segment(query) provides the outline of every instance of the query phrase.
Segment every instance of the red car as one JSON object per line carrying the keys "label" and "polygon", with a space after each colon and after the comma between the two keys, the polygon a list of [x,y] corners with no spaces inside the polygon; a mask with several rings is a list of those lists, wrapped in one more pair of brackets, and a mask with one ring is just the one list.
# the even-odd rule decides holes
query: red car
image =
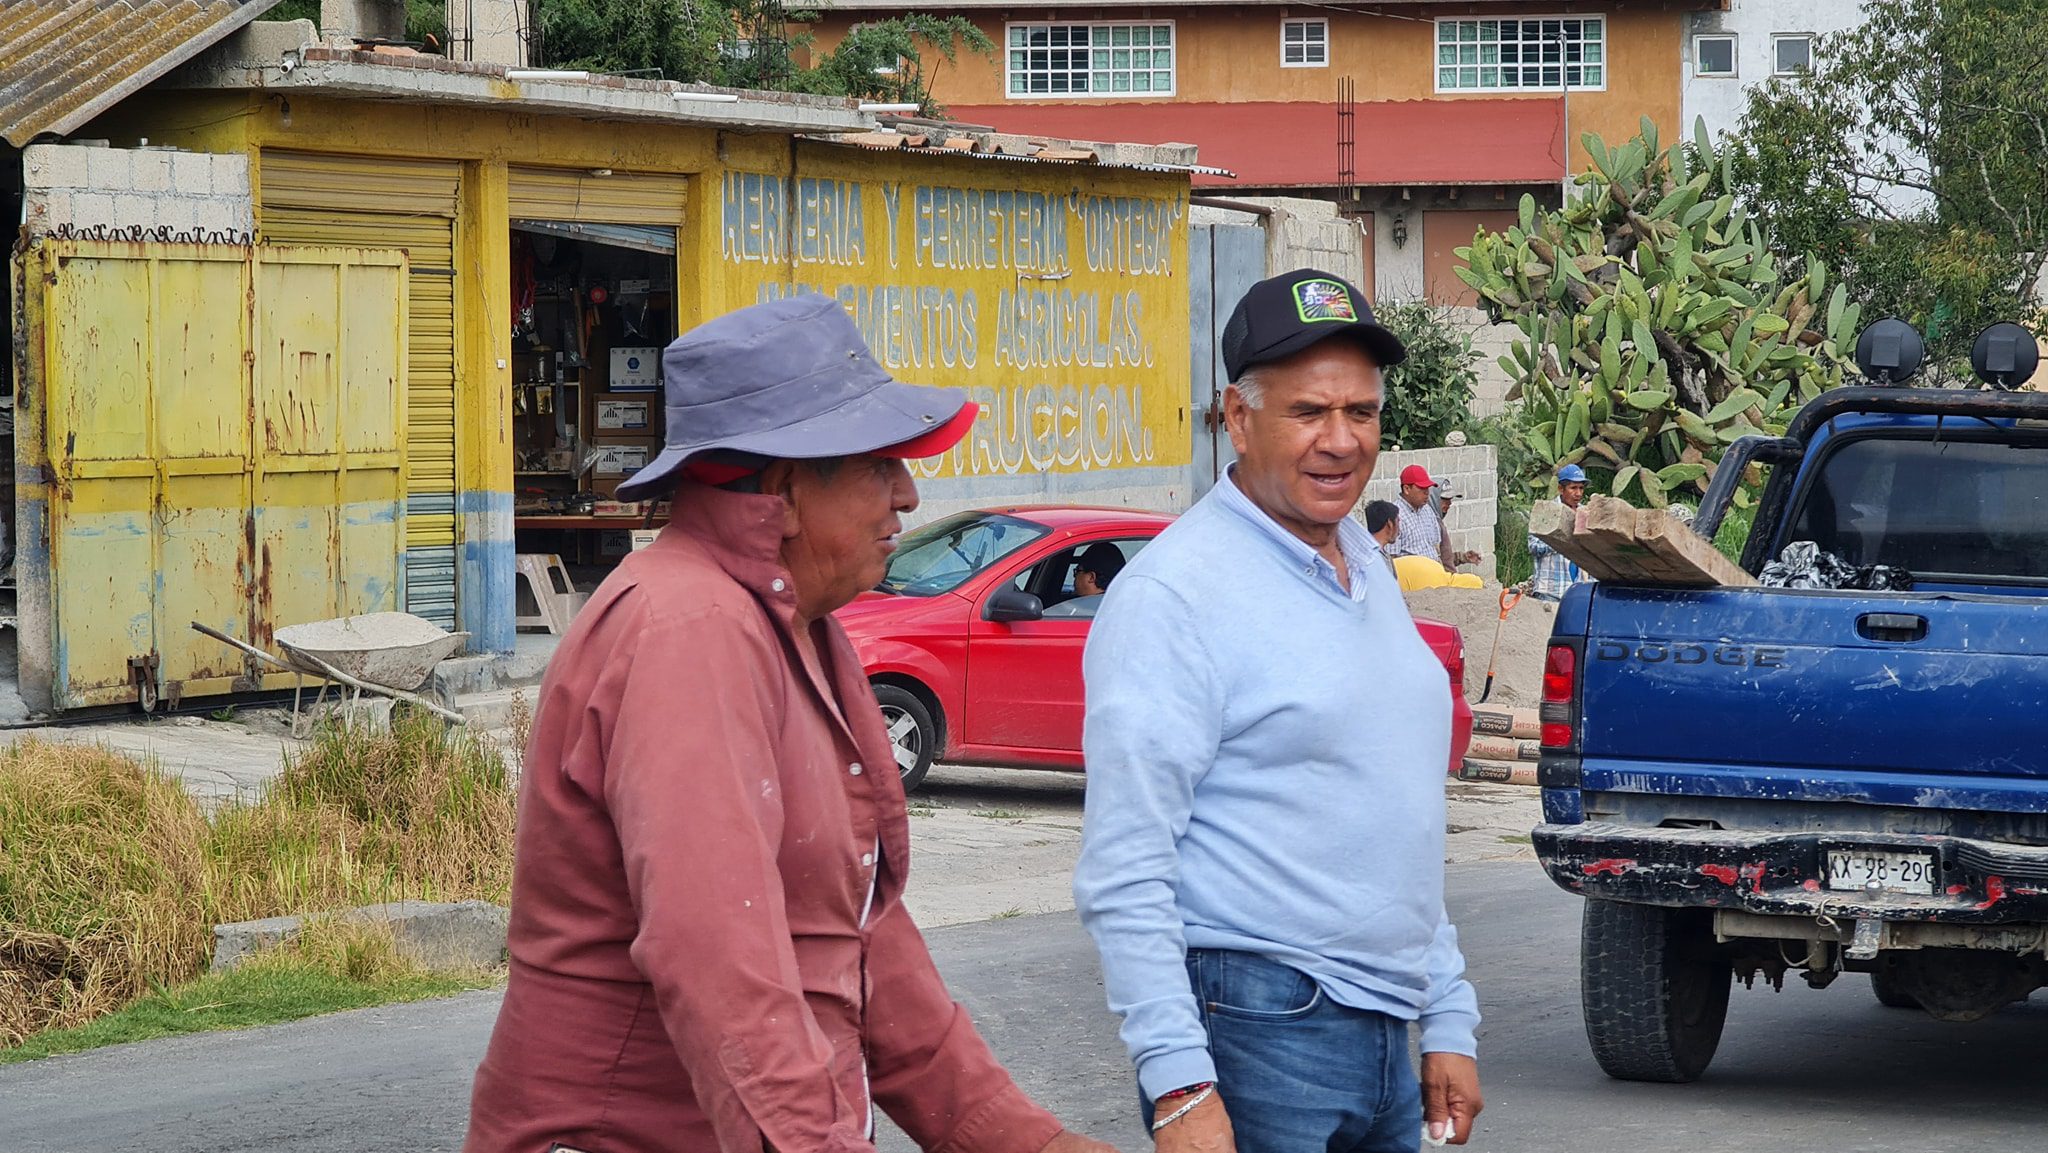
{"label": "red car", "polygon": [[[1024,507],[957,513],[904,534],[883,584],[838,611],[883,709],[906,790],[918,787],[933,761],[1011,767],[1080,770],[1083,715],[1082,653],[1093,613],[1093,601],[1076,598],[1072,581],[1078,554],[1095,542],[1110,541],[1131,558],[1172,522],[1167,515],[1127,510],[1071,507]],[[1450,770],[1457,770],[1469,741],[1473,715],[1463,696],[1463,639],[1455,626],[1417,618],[1418,630],[1449,671],[1454,709]]]}

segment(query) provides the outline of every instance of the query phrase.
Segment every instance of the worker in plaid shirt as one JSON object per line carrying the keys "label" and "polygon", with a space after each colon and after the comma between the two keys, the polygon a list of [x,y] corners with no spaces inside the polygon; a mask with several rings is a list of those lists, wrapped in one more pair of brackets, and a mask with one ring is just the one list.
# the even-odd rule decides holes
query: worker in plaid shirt
{"label": "worker in plaid shirt", "polygon": [[1395,540],[1385,550],[1390,557],[1421,556],[1437,560],[1446,570],[1454,571],[1461,565],[1477,563],[1481,557],[1475,552],[1454,553],[1443,515],[1431,497],[1433,491],[1439,492],[1445,502],[1453,498],[1447,482],[1433,478],[1422,465],[1409,465],[1400,474],[1400,500],[1395,503],[1398,513]]}
{"label": "worker in plaid shirt", "polygon": [[[1530,594],[1541,600],[1556,602],[1573,584],[1593,581],[1577,565],[1532,534],[1528,542],[1529,551],[1535,562]],[[1583,501],[1586,487],[1586,476],[1582,468],[1575,464],[1566,464],[1558,470],[1559,501],[1568,509],[1577,510]]]}

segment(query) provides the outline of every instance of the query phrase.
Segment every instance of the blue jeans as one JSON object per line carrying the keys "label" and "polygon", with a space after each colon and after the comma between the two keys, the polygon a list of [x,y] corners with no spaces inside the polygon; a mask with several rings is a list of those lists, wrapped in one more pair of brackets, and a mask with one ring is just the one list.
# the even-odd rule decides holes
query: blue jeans
{"label": "blue jeans", "polygon": [[[1218,1090],[1230,1117],[1239,1153],[1418,1153],[1422,1116],[1419,1081],[1409,1058],[1408,1024],[1381,1013],[1348,1008],[1328,999],[1313,979],[1291,968],[1248,953],[1191,949],[1186,962],[1217,1070]],[[1145,1108],[1148,1127],[1154,1110]]]}

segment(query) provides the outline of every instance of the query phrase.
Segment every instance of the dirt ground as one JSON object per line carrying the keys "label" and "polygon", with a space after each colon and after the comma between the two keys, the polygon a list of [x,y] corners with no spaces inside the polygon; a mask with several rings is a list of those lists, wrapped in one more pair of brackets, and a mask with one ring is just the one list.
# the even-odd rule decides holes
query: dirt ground
{"label": "dirt ground", "polygon": [[1525,595],[1510,609],[1504,622],[1500,614],[1501,587],[1491,584],[1482,589],[1441,588],[1415,591],[1405,595],[1412,614],[1457,626],[1463,635],[1467,661],[1466,686],[1468,699],[1477,702],[1482,690],[1497,629],[1499,633],[1498,653],[1493,662],[1497,678],[1488,704],[1533,707],[1540,701],[1542,668],[1557,606]]}

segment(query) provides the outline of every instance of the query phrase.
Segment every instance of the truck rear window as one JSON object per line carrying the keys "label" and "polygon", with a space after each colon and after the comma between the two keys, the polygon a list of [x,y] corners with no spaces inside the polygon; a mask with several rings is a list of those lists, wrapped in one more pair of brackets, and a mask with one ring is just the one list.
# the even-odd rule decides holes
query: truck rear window
{"label": "truck rear window", "polygon": [[1784,540],[1810,540],[1854,565],[1881,564],[1902,567],[1917,576],[1970,576],[2009,580],[2048,579],[2048,444],[1948,439],[1937,441],[1874,436],[1830,446]]}

